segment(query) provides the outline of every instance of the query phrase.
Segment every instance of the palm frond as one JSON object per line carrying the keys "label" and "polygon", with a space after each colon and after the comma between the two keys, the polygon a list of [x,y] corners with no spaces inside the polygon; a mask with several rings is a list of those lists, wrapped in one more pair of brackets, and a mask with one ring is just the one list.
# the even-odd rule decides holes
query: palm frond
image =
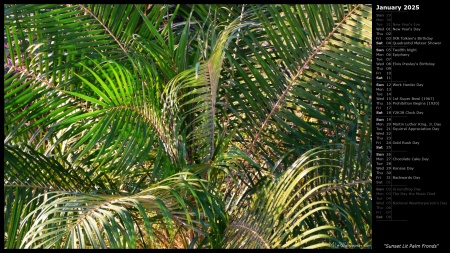
{"label": "palm frond", "polygon": [[[307,151],[311,146],[341,141],[344,137],[337,134],[354,122],[358,115],[366,111],[371,94],[371,48],[369,44],[371,31],[371,16],[370,9],[362,5],[348,6],[352,9],[331,5],[270,5],[266,6],[252,6],[261,24],[262,28],[244,29],[243,39],[237,44],[238,51],[230,50],[227,54],[234,68],[228,75],[228,85],[224,86],[228,103],[235,109],[236,124],[240,126],[247,135],[242,137],[248,153],[258,147],[258,156],[262,156],[272,166],[275,158],[280,157],[287,151],[293,149],[299,150],[301,144]],[[283,15],[274,15],[282,11]],[[238,60],[233,54],[240,56]]]}
{"label": "palm frond", "polygon": [[[78,168],[75,168],[65,163],[61,163],[56,159],[47,157],[34,150],[26,145],[14,146],[5,145],[4,154],[4,188],[5,202],[4,217],[5,247],[10,248],[18,248],[23,240],[25,233],[30,228],[32,219],[24,221],[25,216],[30,215],[40,205],[45,201],[45,198],[40,196],[51,191],[60,190],[75,192],[88,192],[95,189],[95,185],[86,174],[82,174]],[[19,229],[22,221],[22,229]]]}
{"label": "palm frond", "polygon": [[6,248],[330,248],[338,245],[364,246],[371,243],[371,122],[371,8],[357,4],[310,5],[188,4],[65,4],[6,4],[4,15],[4,116],[5,176],[4,236]]}
{"label": "palm frond", "polygon": [[[100,23],[89,13],[84,11],[83,6],[70,5],[66,6],[60,5],[16,5],[5,5],[5,21],[6,39],[8,46],[7,54],[10,60],[8,66],[25,70],[48,80],[55,85],[69,79],[72,75],[79,59],[86,57],[96,58],[101,56],[98,52],[107,52],[111,57],[120,58],[124,56],[124,50],[117,50],[117,43]],[[11,51],[14,47],[16,50]]]}
{"label": "palm frond", "polygon": [[[240,205],[242,208],[231,222],[224,238],[224,246],[228,248],[300,248],[333,247],[333,243],[337,245],[360,245],[361,247],[371,233],[369,227],[371,217],[370,213],[371,201],[371,196],[362,196],[360,192],[370,193],[371,177],[361,178],[352,174],[348,177],[349,171],[353,170],[355,165],[349,166],[345,164],[344,160],[353,154],[338,146],[325,146],[318,148],[312,149],[299,158],[281,175],[263,184],[253,196],[246,206]],[[358,212],[354,210],[364,210],[364,212]]]}
{"label": "palm frond", "polygon": [[[167,85],[163,99],[167,106],[164,111],[164,116],[171,119],[176,118],[182,121],[189,117],[189,115],[195,115],[187,125],[189,128],[192,124],[195,128],[187,137],[192,139],[194,149],[199,150],[197,156],[202,163],[212,159],[214,153],[215,139],[215,116],[216,100],[220,74],[222,68],[224,57],[224,51],[237,29],[244,26],[239,20],[235,20],[221,32],[219,36],[212,52],[207,61],[203,62],[197,62],[195,67],[189,69],[182,72],[171,80]],[[184,132],[175,124],[179,122],[171,122],[171,131],[176,140],[179,131]]]}
{"label": "palm frond", "polygon": [[[138,242],[149,247],[171,247],[171,245],[164,245],[162,240],[154,230],[166,229],[168,237],[173,241],[176,234],[176,228],[180,226],[200,233],[205,237],[210,237],[205,228],[210,228],[213,235],[223,230],[226,218],[220,211],[220,203],[207,192],[202,182],[194,177],[189,173],[180,173],[166,179],[135,195],[121,196],[77,193],[69,192],[56,192],[36,209],[28,215],[24,222],[36,213],[38,213],[21,246],[25,248],[48,248],[54,246],[64,248],[135,248]],[[137,226],[145,232],[139,232]],[[210,241],[218,240],[211,237]]]}

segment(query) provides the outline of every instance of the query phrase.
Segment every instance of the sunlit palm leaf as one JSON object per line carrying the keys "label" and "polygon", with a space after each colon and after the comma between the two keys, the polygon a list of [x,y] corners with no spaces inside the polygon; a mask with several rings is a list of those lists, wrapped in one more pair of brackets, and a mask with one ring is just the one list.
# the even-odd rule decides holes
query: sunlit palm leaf
{"label": "sunlit palm leaf", "polygon": [[350,170],[355,169],[344,165],[344,160],[350,153],[344,149],[337,149],[330,146],[311,150],[303,155],[281,175],[260,186],[245,207],[241,205],[242,210],[235,216],[225,234],[224,245],[228,248],[299,248],[334,247],[333,245],[356,245],[364,248],[363,244],[371,234],[371,230],[367,229],[371,216],[366,213],[355,212],[355,210],[370,210],[371,200],[366,196],[362,196],[360,192],[365,192],[371,189],[371,179],[354,176],[344,179]]}
{"label": "sunlit palm leaf", "polygon": [[5,243],[5,248],[19,248],[25,234],[29,229],[32,223],[32,219],[24,221],[25,216],[29,215],[36,216],[34,210],[45,201],[45,197],[39,197],[39,195],[51,191],[57,190],[74,191],[72,192],[83,191],[88,192],[94,190],[94,185],[86,174],[82,175],[78,168],[74,168],[59,162],[55,159],[46,157],[27,146],[10,146],[6,145],[4,152],[4,190],[5,200],[4,219]]}
{"label": "sunlit palm leaf", "polygon": [[[206,62],[198,62],[196,66],[181,73],[171,80],[168,84],[163,98],[167,106],[164,111],[164,116],[168,118],[176,118],[181,121],[185,120],[190,115],[197,115],[192,117],[192,122],[187,122],[188,127],[193,126],[193,131],[186,137],[192,139],[194,149],[199,150],[197,156],[201,162],[205,162],[209,160],[213,157],[215,146],[215,122],[216,100],[219,80],[224,58],[224,51],[237,29],[245,25],[240,22],[240,20],[236,20],[231,23],[220,33],[213,50]],[[179,131],[184,132],[177,124],[181,122],[173,122],[170,128],[176,140]]]}
{"label": "sunlit palm leaf", "polygon": [[[176,227],[183,226],[201,233],[211,241],[215,241],[214,235],[219,234],[224,227],[227,218],[220,213],[221,208],[216,199],[207,197],[203,183],[188,173],[181,173],[166,179],[135,195],[121,196],[90,194],[80,194],[68,192],[56,192],[43,203],[34,211],[29,214],[28,219],[38,212],[32,226],[25,237],[21,247],[28,248],[47,248],[55,246],[66,248],[135,248],[139,240],[146,247],[163,246],[155,234],[155,229],[165,229],[170,238],[174,239]],[[205,232],[207,227],[211,230],[212,236]],[[136,226],[140,227],[145,233],[137,231]]]}

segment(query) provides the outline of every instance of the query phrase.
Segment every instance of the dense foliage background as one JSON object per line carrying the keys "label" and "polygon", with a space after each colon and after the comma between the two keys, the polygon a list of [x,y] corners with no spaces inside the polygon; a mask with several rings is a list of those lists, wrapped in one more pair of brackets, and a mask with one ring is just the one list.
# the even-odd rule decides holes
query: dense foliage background
{"label": "dense foliage background", "polygon": [[371,8],[363,5],[126,5],[4,5],[4,248],[310,248],[371,247],[372,226],[371,163],[371,36]]}

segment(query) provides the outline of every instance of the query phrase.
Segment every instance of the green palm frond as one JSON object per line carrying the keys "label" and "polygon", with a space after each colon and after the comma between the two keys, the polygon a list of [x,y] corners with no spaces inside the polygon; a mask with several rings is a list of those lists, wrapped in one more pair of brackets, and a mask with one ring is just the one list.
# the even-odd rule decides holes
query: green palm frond
{"label": "green palm frond", "polygon": [[371,8],[357,4],[309,5],[193,4],[5,4],[4,9],[4,186],[5,190],[4,223],[4,248],[332,248],[336,245],[369,245],[371,241],[371,143],[372,139],[371,68]]}
{"label": "green palm frond", "polygon": [[[214,236],[222,231],[227,218],[220,212],[220,202],[213,198],[208,198],[205,194],[206,189],[202,182],[188,173],[180,173],[166,179],[134,195],[110,195],[88,194],[68,192],[54,192],[52,196],[47,198],[41,205],[26,217],[24,223],[38,212],[33,224],[24,238],[21,247],[28,248],[48,248],[54,246],[64,248],[135,248],[138,242],[149,247],[163,247],[162,243],[154,229],[165,229],[171,241],[175,239],[177,227],[193,230],[205,237],[211,236],[204,232],[207,226]],[[211,241],[218,240],[210,237]]]}
{"label": "green palm frond", "polygon": [[9,66],[18,71],[26,71],[45,79],[54,85],[69,79],[72,75],[78,61],[86,56],[93,58],[100,56],[98,52],[103,51],[116,58],[123,57],[125,50],[118,50],[117,43],[114,36],[100,23],[81,5],[31,5],[5,5],[5,21],[6,41],[8,45],[7,53],[10,59]]}
{"label": "green palm frond", "polygon": [[224,238],[224,246],[231,248],[314,248],[333,247],[333,243],[337,245],[357,245],[362,246],[372,232],[368,228],[371,221],[371,203],[366,196],[360,195],[370,193],[371,179],[357,176],[348,177],[348,172],[355,168],[343,164],[349,152],[339,147],[325,147],[309,150],[279,176],[263,184],[247,203],[231,222]]}
{"label": "green palm frond", "polygon": [[[228,85],[224,87],[224,95],[234,107],[237,123],[245,130],[247,151],[250,152],[258,147],[258,154],[262,155],[270,164],[274,165],[274,158],[280,157],[288,150],[304,145],[306,151],[310,146],[342,141],[342,137],[337,134],[343,130],[361,114],[368,110],[368,102],[371,96],[371,19],[370,9],[362,5],[351,6],[331,5],[269,5],[267,6],[252,6],[263,28],[244,29],[243,38],[237,45],[237,51],[230,50],[227,55],[234,68],[228,75]],[[233,57],[236,53],[240,58]],[[274,15],[280,12],[284,15]]]}
{"label": "green palm frond", "polygon": [[[167,106],[164,111],[163,117],[171,118],[175,115],[180,115],[176,119],[183,120],[189,118],[193,121],[186,123],[187,127],[193,126],[193,131],[186,137],[192,140],[194,149],[201,150],[197,155],[201,162],[205,162],[212,159],[215,147],[215,108],[219,79],[222,68],[224,57],[224,51],[237,29],[244,26],[238,19],[231,23],[220,33],[213,50],[207,61],[203,62],[197,62],[195,67],[184,71],[171,80],[167,85],[163,98]],[[175,125],[172,125],[173,130],[179,128]],[[178,135],[177,131],[172,131],[174,135]],[[189,115],[196,115],[190,118]],[[183,129],[178,130],[183,132]]]}
{"label": "green palm frond", "polygon": [[[79,168],[73,167],[67,164],[63,163],[54,158],[45,156],[25,145],[15,146],[5,145],[4,154],[5,167],[4,168],[4,193],[5,197],[4,222],[4,230],[7,235],[5,239],[5,247],[10,248],[18,248],[23,239],[26,232],[31,227],[32,219],[24,221],[24,217],[28,215],[35,217],[37,207],[41,205],[46,199],[39,195],[57,190],[62,190],[76,192],[89,192],[95,189],[95,185],[86,174],[81,172]],[[22,221],[21,230],[19,228]]]}

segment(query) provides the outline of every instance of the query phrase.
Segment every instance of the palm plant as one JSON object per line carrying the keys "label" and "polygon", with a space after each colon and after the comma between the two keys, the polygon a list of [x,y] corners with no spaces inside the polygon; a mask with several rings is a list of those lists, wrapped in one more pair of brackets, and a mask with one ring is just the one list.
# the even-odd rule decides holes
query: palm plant
{"label": "palm plant", "polygon": [[4,236],[5,248],[300,248],[371,247],[371,9],[363,5],[183,5],[31,5],[4,5],[4,148]]}

